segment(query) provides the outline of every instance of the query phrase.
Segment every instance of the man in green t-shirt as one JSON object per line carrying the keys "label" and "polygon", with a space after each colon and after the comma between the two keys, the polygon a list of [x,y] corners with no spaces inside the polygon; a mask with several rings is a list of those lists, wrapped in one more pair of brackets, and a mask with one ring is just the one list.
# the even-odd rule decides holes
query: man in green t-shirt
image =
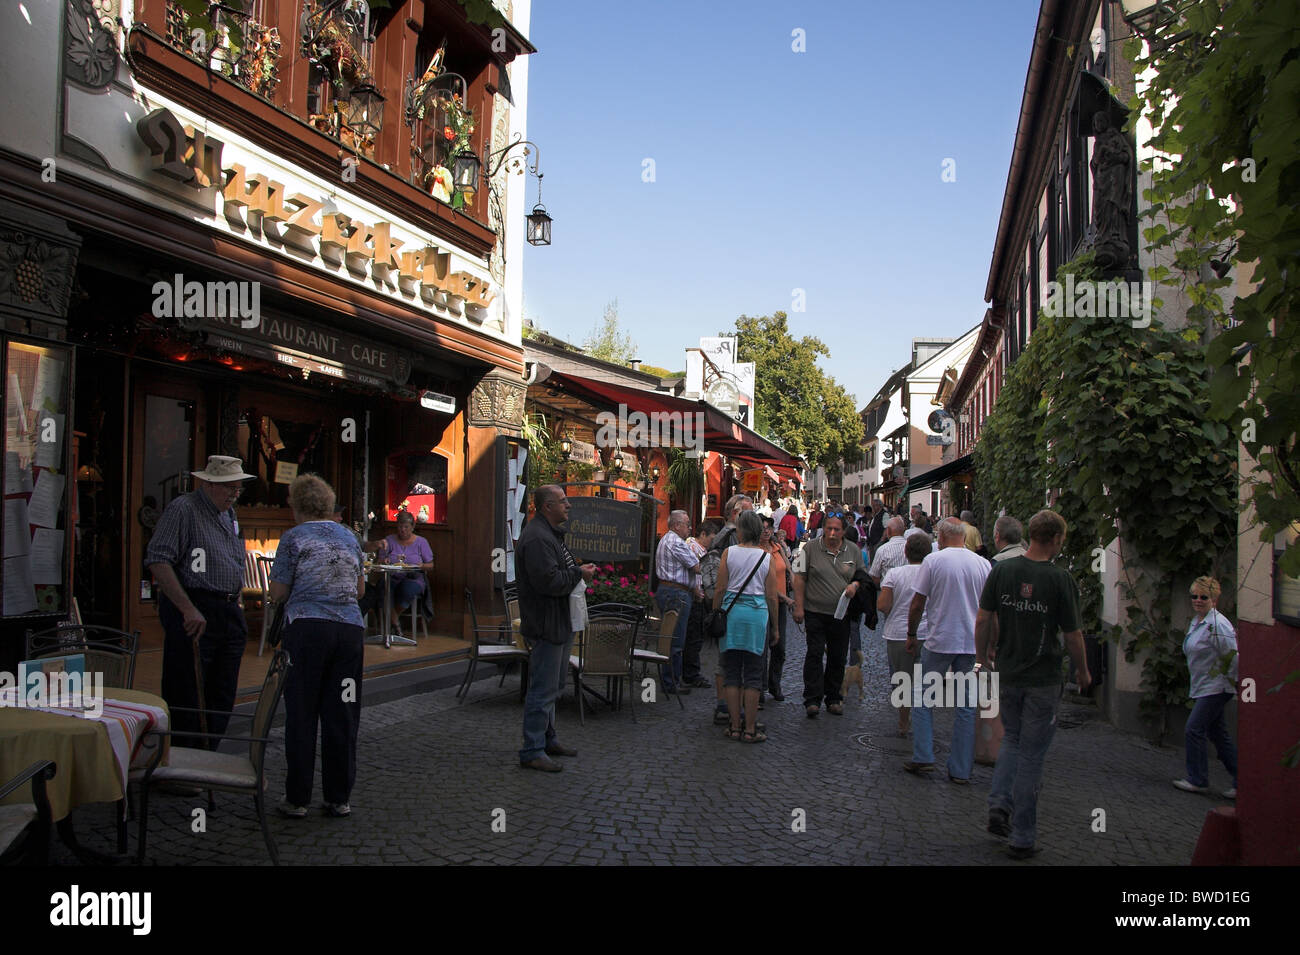
{"label": "man in green t-shirt", "polygon": [[1035,855],[1037,798],[1046,754],[1054,734],[1062,689],[1062,638],[1076,669],[1081,693],[1091,685],[1079,620],[1077,587],[1067,572],[1051,563],[1064,546],[1066,521],[1052,510],[1042,510],[1029,521],[1030,546],[1024,555],[995,563],[982,591],[976,623],[976,670],[996,664],[999,693],[999,709],[1005,732],[994,771],[989,800],[988,832],[1010,838],[1009,855],[1020,860]]}

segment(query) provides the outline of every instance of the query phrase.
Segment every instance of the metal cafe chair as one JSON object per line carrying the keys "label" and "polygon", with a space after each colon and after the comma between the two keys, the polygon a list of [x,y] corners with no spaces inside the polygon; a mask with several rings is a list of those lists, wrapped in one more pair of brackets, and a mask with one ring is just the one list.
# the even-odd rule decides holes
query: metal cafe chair
{"label": "metal cafe chair", "polygon": [[[465,601],[471,617],[471,625],[469,663],[464,677],[456,694],[462,704],[467,697],[479,661],[501,665],[518,660],[526,663],[529,657],[528,649],[501,642],[509,625],[481,626],[478,620],[471,588],[465,588]],[[480,641],[480,635],[490,635],[492,639]]]}
{"label": "metal cafe chair", "polygon": [[259,658],[263,653],[268,636],[275,614],[275,603],[270,596],[269,575],[275,558],[275,554],[254,553],[255,571],[261,594],[263,614],[262,618],[261,635],[258,653]]}
{"label": "metal cafe chair", "polygon": [[37,659],[74,654],[83,654],[85,658],[85,671],[102,673],[105,687],[132,688],[140,631],[127,632],[110,627],[80,624],[61,624],[56,627],[37,632],[27,630],[26,635],[26,659]]}
{"label": "metal cafe chair", "polygon": [[49,760],[38,760],[14,777],[0,784],[0,801],[19,790],[27,782],[31,782],[32,802],[0,807],[0,864],[28,862],[34,865],[47,865],[52,824],[52,811],[46,790],[46,782],[55,776],[56,764]]}
{"label": "metal cafe chair", "polygon": [[[604,677],[615,686],[608,702],[616,706],[621,698],[622,680],[627,679],[630,691],[629,696],[633,719],[635,723],[633,656],[641,617],[619,612],[605,613],[606,605],[599,605],[588,612],[588,626],[579,636],[578,653],[570,658],[581,724],[585,725],[583,690],[599,696],[582,682],[584,677]],[[643,608],[634,608],[640,611],[644,615]]]}
{"label": "metal cafe chair", "polygon": [[[634,650],[634,661],[641,663],[644,676],[646,664],[671,665],[671,651],[674,632],[679,615],[677,610],[668,610],[658,622],[658,630],[654,648],[639,647]],[[673,694],[677,699],[680,708],[684,709],[684,704],[679,693],[675,689]]]}
{"label": "metal cafe chair", "polygon": [[[152,787],[168,783],[226,792],[251,794],[269,853],[274,864],[279,866],[279,853],[269,827],[266,809],[265,752],[274,716],[283,694],[287,669],[291,664],[287,652],[281,648],[276,650],[262,687],[251,721],[250,736],[244,737],[202,733],[185,735],[249,743],[248,755],[222,753],[214,750],[171,746],[167,765],[159,765],[165,746],[157,745],[150,765],[142,781],[139,817],[137,861],[142,864],[146,853],[149,794]],[[173,707],[171,712],[196,712],[190,708]],[[230,713],[231,717],[250,718],[245,714]],[[164,735],[155,731],[155,737]]]}

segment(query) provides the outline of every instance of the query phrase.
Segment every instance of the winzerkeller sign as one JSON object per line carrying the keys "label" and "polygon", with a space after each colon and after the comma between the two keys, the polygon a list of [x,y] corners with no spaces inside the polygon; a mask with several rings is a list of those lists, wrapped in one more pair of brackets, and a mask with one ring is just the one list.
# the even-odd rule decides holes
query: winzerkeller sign
{"label": "winzerkeller sign", "polygon": [[641,521],[641,508],[636,504],[602,498],[574,497],[569,499],[571,507],[567,524],[566,539],[567,546],[577,559],[588,561],[629,561],[637,559],[639,552]]}

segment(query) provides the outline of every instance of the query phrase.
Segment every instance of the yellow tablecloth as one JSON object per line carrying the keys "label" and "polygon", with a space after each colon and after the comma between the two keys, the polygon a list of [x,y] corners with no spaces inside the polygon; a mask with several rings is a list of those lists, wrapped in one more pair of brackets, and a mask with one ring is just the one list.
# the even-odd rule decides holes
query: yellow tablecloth
{"label": "yellow tablecloth", "polygon": [[[57,764],[56,778],[46,783],[54,820],[64,819],[77,805],[98,802],[115,802],[123,798],[121,778],[105,726],[99,722],[20,708],[4,707],[0,709],[0,780],[8,780],[36,761],[47,758]],[[168,709],[161,697],[147,692],[105,687],[104,697]],[[25,787],[2,802],[8,804],[30,801],[31,789]]]}

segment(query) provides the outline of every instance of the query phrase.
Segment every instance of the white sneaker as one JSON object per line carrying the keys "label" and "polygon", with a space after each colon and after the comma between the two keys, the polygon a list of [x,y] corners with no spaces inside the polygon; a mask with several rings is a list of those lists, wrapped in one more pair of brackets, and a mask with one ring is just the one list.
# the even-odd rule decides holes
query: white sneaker
{"label": "white sneaker", "polygon": [[292,818],[305,818],[308,812],[307,807],[293,804],[284,798],[278,805],[278,811],[283,815]]}
{"label": "white sneaker", "polygon": [[346,803],[327,803],[323,804],[325,810],[328,815],[336,817],[342,817],[349,816],[351,812],[350,804]]}
{"label": "white sneaker", "polygon": [[1178,779],[1171,782],[1174,787],[1183,791],[1193,793],[1204,794],[1209,792],[1209,786],[1198,786],[1185,779]]}
{"label": "white sneaker", "polygon": [[1235,800],[1237,796],[1237,787],[1231,787],[1231,788],[1224,790],[1222,794],[1225,798]]}

